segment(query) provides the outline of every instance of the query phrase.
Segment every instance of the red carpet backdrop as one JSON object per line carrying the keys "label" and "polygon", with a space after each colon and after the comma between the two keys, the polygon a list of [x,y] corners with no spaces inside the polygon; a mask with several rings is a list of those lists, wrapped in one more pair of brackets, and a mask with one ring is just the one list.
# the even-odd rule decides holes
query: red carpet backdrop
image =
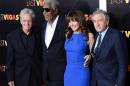
{"label": "red carpet backdrop", "polygon": [[[43,5],[44,4],[40,2],[42,2],[45,0],[0,0],[0,86],[9,86],[7,85],[6,72],[7,67],[6,64],[6,48],[8,45],[6,39],[7,34],[13,30],[19,27],[20,27],[19,20],[19,14],[20,10],[26,7],[32,8],[35,11],[36,15],[36,21],[35,25],[39,28],[37,29],[41,29],[42,23],[44,20],[41,10],[41,8]],[[111,22],[111,26],[115,27],[121,30],[126,37],[127,38],[129,51],[130,53],[130,10],[129,12],[130,6],[130,0],[107,0],[107,11],[110,13],[112,21]],[[85,13],[86,14],[90,14],[99,7],[99,1],[97,0],[59,0],[61,4],[61,8],[60,10],[63,15],[67,13],[69,11],[75,9],[79,9]],[[130,66],[129,69],[127,80],[127,86],[130,86],[129,82],[130,80]],[[129,56],[129,65],[130,63],[130,54]]]}
{"label": "red carpet backdrop", "polygon": [[129,71],[128,74],[127,79],[126,83],[127,81],[127,86],[130,86],[130,81],[129,83],[130,79],[130,9],[129,11],[130,7],[130,0],[107,0],[107,10],[111,16],[111,26],[115,27],[116,28],[120,29],[125,36],[127,40],[128,44],[129,56],[129,64],[128,71]]}

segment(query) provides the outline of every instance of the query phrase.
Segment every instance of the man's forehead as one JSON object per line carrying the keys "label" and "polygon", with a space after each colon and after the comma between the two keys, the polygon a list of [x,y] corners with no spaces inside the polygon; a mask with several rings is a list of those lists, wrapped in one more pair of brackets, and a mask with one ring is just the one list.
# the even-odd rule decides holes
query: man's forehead
{"label": "man's forehead", "polygon": [[44,6],[44,8],[51,8],[51,3],[45,3]]}
{"label": "man's forehead", "polygon": [[53,2],[52,0],[45,0],[44,5],[44,7],[51,7],[51,6]]}

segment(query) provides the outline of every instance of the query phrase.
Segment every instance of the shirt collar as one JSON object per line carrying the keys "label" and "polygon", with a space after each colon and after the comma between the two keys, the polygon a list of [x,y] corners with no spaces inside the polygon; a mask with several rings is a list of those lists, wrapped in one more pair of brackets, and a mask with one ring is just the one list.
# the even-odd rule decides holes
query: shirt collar
{"label": "shirt collar", "polygon": [[108,26],[105,30],[99,33],[99,34],[103,35],[101,36],[102,38],[100,39],[103,39],[105,35],[108,30],[109,27]]}
{"label": "shirt collar", "polygon": [[[25,34],[26,35],[24,32],[22,28],[20,28],[20,32],[21,34]],[[29,35],[31,35],[33,31],[32,32],[32,28],[31,27]]]}
{"label": "shirt collar", "polygon": [[51,26],[50,23],[46,23],[48,24],[52,27],[56,27],[57,22],[59,18],[59,15],[58,15],[53,22]]}

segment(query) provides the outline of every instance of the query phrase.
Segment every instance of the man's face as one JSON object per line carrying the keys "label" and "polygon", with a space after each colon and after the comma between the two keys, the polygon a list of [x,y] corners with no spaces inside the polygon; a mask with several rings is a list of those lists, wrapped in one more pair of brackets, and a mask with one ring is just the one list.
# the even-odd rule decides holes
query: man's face
{"label": "man's face", "polygon": [[55,17],[56,13],[55,9],[50,7],[51,6],[45,5],[44,4],[43,13],[44,17],[47,22],[53,22],[53,21]]}
{"label": "man's face", "polygon": [[93,16],[92,19],[92,20],[94,24],[95,29],[97,32],[101,32],[105,30],[108,25],[108,21],[105,20],[105,16],[102,14],[97,14]]}
{"label": "man's face", "polygon": [[20,22],[22,26],[22,29],[26,30],[30,30],[30,29],[32,26],[32,18],[30,14],[23,14],[21,18]]}

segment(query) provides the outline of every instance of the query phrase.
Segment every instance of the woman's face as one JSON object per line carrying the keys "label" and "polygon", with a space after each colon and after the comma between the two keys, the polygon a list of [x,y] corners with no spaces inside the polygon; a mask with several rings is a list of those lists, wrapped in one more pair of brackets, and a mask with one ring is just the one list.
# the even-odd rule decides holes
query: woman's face
{"label": "woman's face", "polygon": [[81,30],[79,22],[75,20],[70,20],[69,22],[69,26],[72,30],[74,32],[80,32]]}

